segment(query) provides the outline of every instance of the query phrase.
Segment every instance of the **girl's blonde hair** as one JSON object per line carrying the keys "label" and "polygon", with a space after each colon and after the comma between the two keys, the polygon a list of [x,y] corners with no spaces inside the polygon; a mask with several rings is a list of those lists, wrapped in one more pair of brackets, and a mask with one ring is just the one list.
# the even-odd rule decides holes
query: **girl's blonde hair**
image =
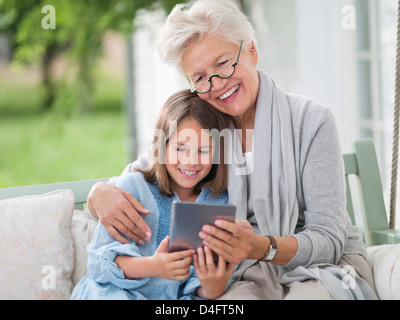
{"label": "girl's blonde hair", "polygon": [[[166,102],[160,112],[156,121],[155,130],[163,132],[164,139],[160,139],[160,136],[155,135],[152,143],[153,151],[158,153],[157,157],[165,159],[167,143],[176,130],[176,127],[170,128],[170,121],[177,124],[184,119],[191,119],[195,120],[205,129],[211,130],[215,129],[219,132],[229,127],[229,116],[220,112],[212,106],[187,89],[178,92],[172,95]],[[211,135],[214,141],[214,154],[219,159],[213,159],[212,167],[209,173],[195,188],[195,192],[199,192],[201,188],[209,188],[213,190],[212,196],[216,196],[227,189],[227,166],[224,162],[224,143],[223,139],[215,139],[214,135]],[[162,194],[169,196],[173,196],[173,192],[170,186],[169,175],[166,168],[165,161],[154,161],[145,170],[136,169],[141,172],[149,183],[157,183]]]}
{"label": "girl's blonde hair", "polygon": [[243,40],[243,48],[249,49],[253,44],[257,46],[254,29],[248,19],[232,0],[198,0],[176,5],[169,15],[163,28],[158,43],[158,48],[162,60],[175,66],[180,73],[185,74],[181,64],[181,58],[185,50],[191,43],[200,41],[205,37],[214,37],[219,39],[237,44]]}

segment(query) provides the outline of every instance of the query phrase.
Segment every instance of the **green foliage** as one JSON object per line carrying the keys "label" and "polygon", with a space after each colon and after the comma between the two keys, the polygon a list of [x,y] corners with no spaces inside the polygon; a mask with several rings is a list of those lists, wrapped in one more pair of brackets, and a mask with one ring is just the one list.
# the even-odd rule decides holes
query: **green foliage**
{"label": "green foliage", "polygon": [[0,117],[0,125],[2,129],[0,136],[0,148],[8,151],[0,153],[0,188],[24,185],[97,178],[120,175],[126,165],[130,161],[128,153],[123,144],[127,129],[123,113],[107,112],[101,113],[84,114],[78,117],[71,117],[60,122],[54,123],[53,119],[35,114],[28,117],[11,117],[6,118]]}
{"label": "green foliage", "polygon": [[[120,81],[106,78],[98,69],[98,61],[102,54],[102,41],[106,32],[113,30],[119,32],[127,37],[133,32],[136,12],[141,9],[149,9],[162,7],[168,12],[179,0],[39,0],[0,0],[0,32],[5,33],[12,39],[13,64],[41,66],[43,78],[42,86],[32,82],[17,83],[0,78],[0,150],[5,151],[0,153],[0,187],[34,184],[105,177],[120,174],[130,159],[128,150],[124,144],[128,129],[128,124],[121,110],[124,86]],[[61,79],[53,79],[51,71],[52,62],[60,53],[68,61],[70,66]],[[42,29],[42,20],[48,13],[42,13],[42,8],[46,5],[52,5],[56,11],[56,29]],[[91,113],[82,113],[81,110],[91,108]],[[43,113],[38,113],[42,109],[50,109]]]}
{"label": "green foliage", "polygon": [[[91,107],[93,100],[93,84],[95,76],[95,69],[102,52],[102,38],[107,31],[114,30],[120,32],[126,36],[130,35],[134,28],[134,19],[138,10],[142,9],[163,8],[168,11],[180,0],[108,0],[104,1],[94,0],[7,0],[0,0],[0,31],[9,33],[13,40],[13,59],[19,63],[33,64],[38,63],[42,64],[44,90],[46,94],[44,105],[48,108],[54,106],[63,94],[61,89],[66,83],[56,84],[50,73],[51,63],[56,56],[61,53],[65,54],[77,68],[77,73],[72,90],[76,93],[77,101],[71,105],[78,104],[81,109],[87,109]],[[42,7],[50,4],[56,9],[56,29],[43,29],[41,23],[46,14],[42,12]]]}
{"label": "green foliage", "polygon": [[[53,110],[44,114],[38,112],[41,106],[39,84],[13,84],[0,81],[0,151],[0,184],[0,188],[5,187],[95,178],[119,175],[130,160],[129,153],[124,144],[128,130],[128,123],[120,108],[121,102],[122,83],[97,78],[94,93],[94,106],[90,113],[81,113],[64,107],[65,103],[57,102]],[[68,100],[71,87],[61,90],[60,100]]]}

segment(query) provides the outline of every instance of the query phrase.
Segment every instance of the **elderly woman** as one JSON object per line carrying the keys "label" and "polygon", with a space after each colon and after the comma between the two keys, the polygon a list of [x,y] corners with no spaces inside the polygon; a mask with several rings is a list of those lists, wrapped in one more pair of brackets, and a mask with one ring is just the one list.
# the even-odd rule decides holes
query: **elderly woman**
{"label": "elderly woman", "polygon": [[[232,132],[242,129],[241,143],[232,145],[233,158],[246,159],[247,171],[235,162],[230,164],[228,185],[229,199],[237,208],[237,223],[219,220],[213,225],[205,225],[199,235],[210,248],[225,259],[238,265],[232,284],[222,299],[375,299],[372,274],[364,257],[366,248],[356,227],[352,226],[345,208],[345,189],[343,164],[335,122],[330,110],[305,97],[284,93],[265,72],[257,69],[258,53],[254,30],[245,15],[229,0],[200,0],[176,6],[168,17],[160,38],[160,52],[163,60],[174,65],[187,78],[192,91],[220,111],[232,116]],[[100,183],[95,185],[88,199],[91,212],[100,219],[107,229],[117,240],[124,241],[119,232],[140,243],[149,240],[151,232],[139,215],[148,213],[133,197],[110,184]],[[128,167],[125,172],[146,164],[144,156]]]}

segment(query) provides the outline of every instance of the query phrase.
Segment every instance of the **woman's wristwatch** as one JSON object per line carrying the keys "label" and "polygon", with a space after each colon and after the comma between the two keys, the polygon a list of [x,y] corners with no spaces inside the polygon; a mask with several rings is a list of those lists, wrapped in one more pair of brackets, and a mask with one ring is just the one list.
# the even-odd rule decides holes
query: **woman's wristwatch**
{"label": "woman's wristwatch", "polygon": [[270,241],[270,245],[269,249],[266,253],[264,258],[260,260],[264,261],[268,261],[267,262],[272,260],[275,256],[278,250],[277,242],[276,241],[274,237],[266,235],[266,237],[268,237]]}

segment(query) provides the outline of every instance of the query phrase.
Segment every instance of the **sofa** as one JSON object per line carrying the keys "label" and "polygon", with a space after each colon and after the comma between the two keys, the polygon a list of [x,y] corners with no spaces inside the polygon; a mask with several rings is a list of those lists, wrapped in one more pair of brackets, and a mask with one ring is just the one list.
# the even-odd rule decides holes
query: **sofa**
{"label": "sofa", "polygon": [[[87,184],[84,192],[60,187],[65,185],[50,185],[44,189],[28,189],[21,193],[17,187],[11,193],[0,188],[0,299],[27,299],[32,300],[55,299],[69,299],[73,288],[85,273],[87,260],[86,247],[93,236],[94,231],[98,223],[84,207],[77,206],[77,197],[85,198],[91,184]],[[400,244],[368,247],[368,259],[373,269],[377,291],[380,299],[400,299]],[[49,192],[39,193],[43,190],[53,190]]]}

